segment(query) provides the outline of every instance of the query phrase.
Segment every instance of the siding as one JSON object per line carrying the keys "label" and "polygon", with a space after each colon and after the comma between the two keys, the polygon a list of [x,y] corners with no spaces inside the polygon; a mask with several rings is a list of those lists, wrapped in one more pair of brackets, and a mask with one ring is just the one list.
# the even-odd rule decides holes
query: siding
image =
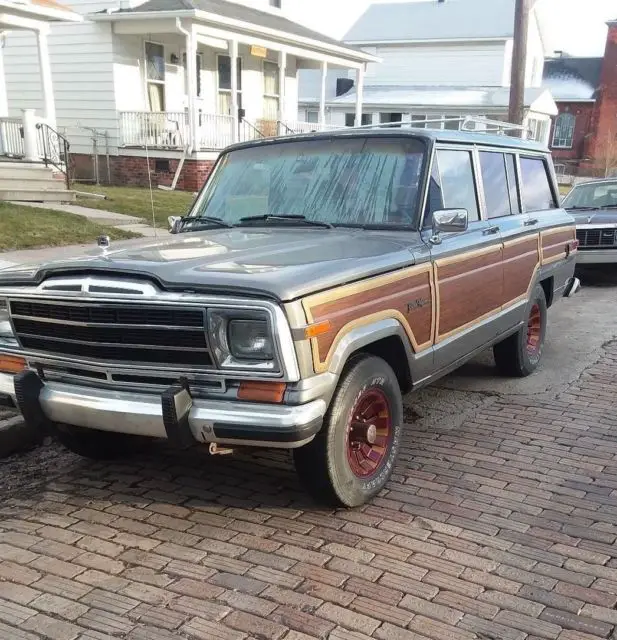
{"label": "siding", "polygon": [[[81,127],[90,127],[109,132],[111,152],[115,152],[118,133],[114,96],[112,33],[109,25],[87,22],[80,24],[52,24],[49,43],[58,128],[66,134],[75,153],[90,153],[92,149],[91,133]],[[10,115],[19,116],[23,108],[35,108],[39,116],[43,114],[42,90],[35,34],[27,32],[13,32],[8,35],[4,51],[8,98]],[[68,0],[63,3],[81,14],[99,11],[115,3],[92,0]]]}
{"label": "siding", "polygon": [[505,43],[501,43],[477,43],[426,45],[413,44],[402,46],[361,47],[367,52],[374,53],[384,61],[380,64],[369,64],[367,69],[366,84],[383,85],[414,84],[418,85],[483,86],[502,86]]}

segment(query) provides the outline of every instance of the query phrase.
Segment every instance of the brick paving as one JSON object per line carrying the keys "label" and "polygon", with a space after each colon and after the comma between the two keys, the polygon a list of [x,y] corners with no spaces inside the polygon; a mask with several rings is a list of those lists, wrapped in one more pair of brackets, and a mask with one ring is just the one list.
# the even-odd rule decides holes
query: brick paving
{"label": "brick paving", "polygon": [[314,507],[299,487],[286,454],[264,452],[220,458],[154,451],[133,463],[96,464],[62,453],[55,468],[41,467],[38,483],[9,487],[0,506],[0,639],[101,640],[108,637],[135,640],[203,639],[208,640],[315,640],[588,640],[617,637],[617,422],[613,402],[617,370],[617,344],[608,345],[601,360],[558,397],[497,398],[478,407],[457,430],[410,424],[398,471],[381,497],[358,511],[332,511]]}

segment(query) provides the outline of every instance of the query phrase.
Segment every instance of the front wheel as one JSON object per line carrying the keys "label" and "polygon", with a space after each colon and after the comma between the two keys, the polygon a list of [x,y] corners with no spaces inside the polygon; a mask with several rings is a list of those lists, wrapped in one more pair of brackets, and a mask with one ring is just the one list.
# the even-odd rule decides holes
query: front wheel
{"label": "front wheel", "polygon": [[524,377],[529,375],[537,369],[542,359],[547,326],[547,305],[545,292],[541,285],[536,285],[528,304],[526,312],[527,323],[516,333],[493,347],[496,364],[500,372],[505,375],[517,377]]}
{"label": "front wheel", "polygon": [[355,507],[364,504],[380,492],[392,474],[400,445],[402,429],[403,409],[401,390],[392,368],[381,358],[361,354],[350,361],[341,379],[322,428],[313,441],[301,448],[294,450],[294,462],[300,479],[309,492],[316,500],[337,506]]}

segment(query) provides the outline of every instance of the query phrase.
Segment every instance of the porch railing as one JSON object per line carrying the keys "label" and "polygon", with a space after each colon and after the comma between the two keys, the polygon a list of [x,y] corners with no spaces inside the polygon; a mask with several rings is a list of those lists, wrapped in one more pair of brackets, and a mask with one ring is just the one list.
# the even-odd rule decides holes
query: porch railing
{"label": "porch railing", "polygon": [[51,165],[64,174],[65,178],[66,189],[70,191],[71,179],[70,144],[66,137],[45,123],[38,123],[36,126],[38,133],[37,145],[45,166]]}
{"label": "porch railing", "polygon": [[200,113],[198,123],[198,141],[200,149],[208,149],[217,150],[222,149],[233,143],[233,134],[234,120],[232,116],[226,115]]}
{"label": "porch railing", "polygon": [[20,158],[25,156],[23,133],[23,124],[21,119],[13,118],[0,118],[0,155],[3,156]]}
{"label": "porch railing", "polygon": [[296,134],[318,132],[342,129],[342,126],[328,124],[322,125],[319,123],[312,123],[300,121],[284,121],[286,122],[281,122],[279,127],[281,135]]}
{"label": "porch railing", "polygon": [[145,147],[175,149],[183,148],[188,136],[188,114],[184,112],[144,112],[133,111],[129,112],[120,112],[120,134],[122,147]]}

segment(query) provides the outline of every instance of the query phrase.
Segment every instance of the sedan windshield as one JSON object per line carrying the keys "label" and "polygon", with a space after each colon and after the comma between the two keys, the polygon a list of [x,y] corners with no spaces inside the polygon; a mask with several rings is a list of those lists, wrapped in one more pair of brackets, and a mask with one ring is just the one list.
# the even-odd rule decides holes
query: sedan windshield
{"label": "sedan windshield", "polygon": [[585,184],[580,185],[574,188],[566,197],[563,202],[563,208],[612,208],[617,207],[617,179],[616,181]]}
{"label": "sedan windshield", "polygon": [[294,225],[326,229],[331,225],[367,227],[416,226],[426,145],[421,139],[396,137],[374,138],[350,137],[259,145],[229,152],[222,159],[191,215],[199,217],[208,216],[235,226],[273,226]]}

